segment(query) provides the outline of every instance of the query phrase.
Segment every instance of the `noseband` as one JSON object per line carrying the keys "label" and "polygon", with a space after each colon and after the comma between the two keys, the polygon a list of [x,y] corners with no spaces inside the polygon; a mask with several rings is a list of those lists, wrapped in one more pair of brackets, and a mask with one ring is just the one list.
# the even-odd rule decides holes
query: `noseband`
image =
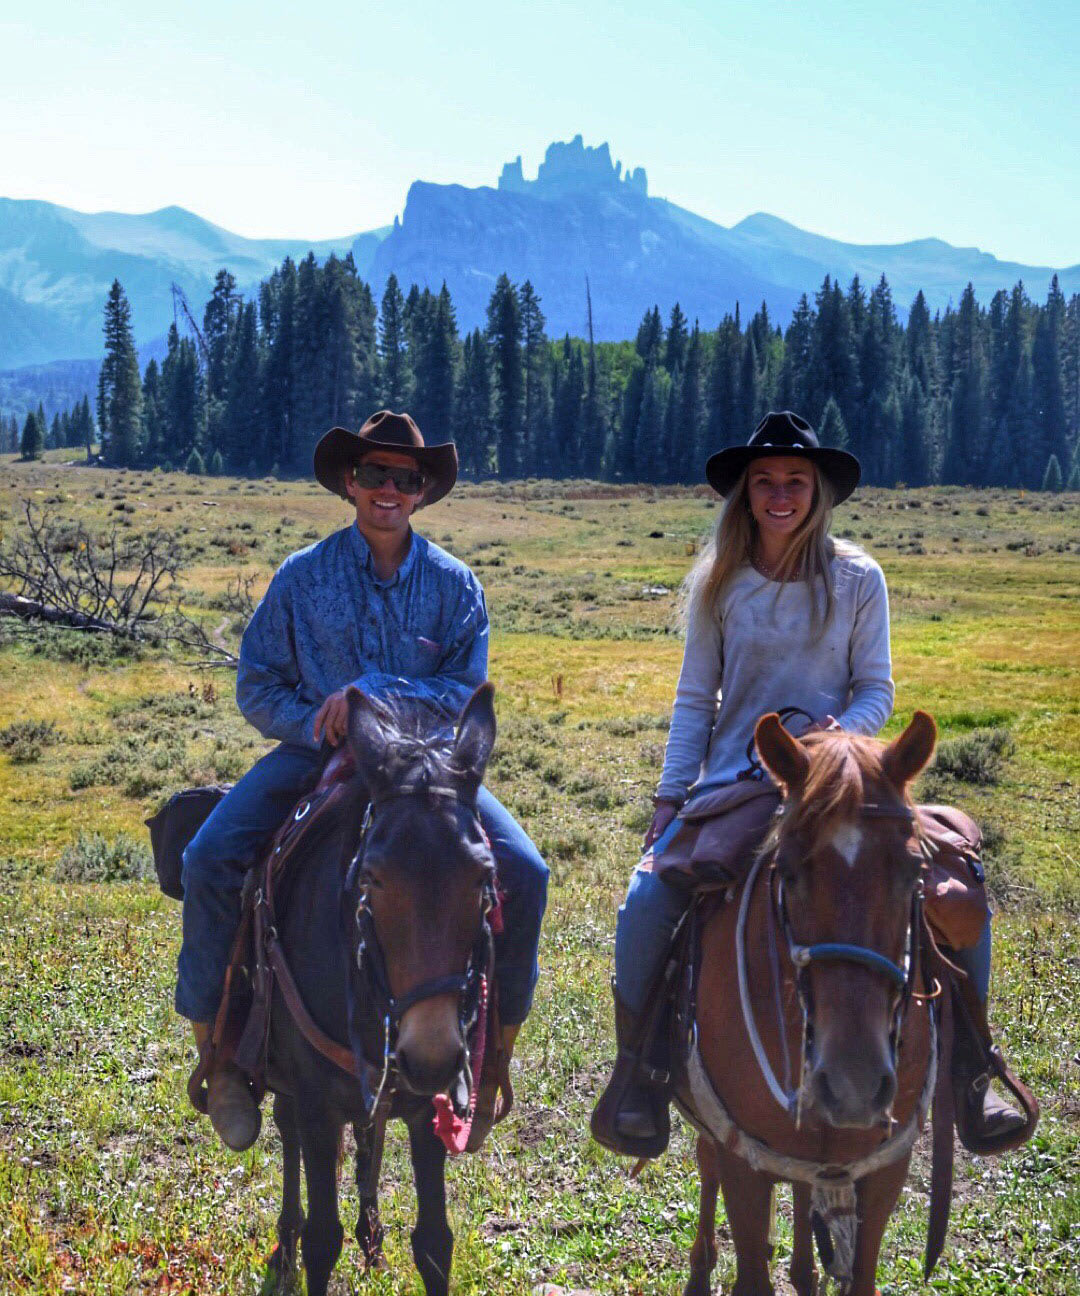
{"label": "noseband", "polygon": [[[380,1076],[374,1092],[364,1092],[369,1113],[375,1109],[396,1066],[396,1041],[401,1019],[410,1008],[423,1001],[446,994],[458,995],[458,1020],[462,1038],[466,1040],[477,1019],[483,991],[490,979],[494,958],[493,934],[489,916],[498,902],[493,863],[481,894],[481,925],[464,973],[445,975],[425,980],[396,997],[391,992],[385,957],[378,936],[369,902],[371,883],[363,859],[371,824],[376,811],[388,801],[409,797],[452,801],[464,806],[478,820],[475,798],[464,797],[450,789],[433,787],[421,782],[402,786],[369,803],[362,822],[360,838],[347,873],[346,891],[357,890],[355,917],[358,936],[356,964],[382,1026],[383,1043]],[[350,1011],[350,1036],[354,1051],[363,1058],[362,1041],[353,1029]]]}
{"label": "noseband", "polygon": [[[895,1069],[903,1019],[912,995],[919,962],[919,938],[922,925],[923,887],[920,879],[913,887],[902,966],[878,951],[860,945],[843,942],[825,942],[806,945],[795,941],[790,924],[783,885],[775,871],[775,854],[771,855],[774,872],[769,887],[772,920],[768,931],[777,997],[778,1024],[784,1059],[785,1085],[780,1084],[771,1066],[758,1033],[750,999],[746,951],[746,926],[750,900],[759,872],[770,855],[764,851],[758,856],[743,888],[736,928],[736,957],[740,999],[745,1025],[759,1068],[774,1099],[799,1125],[805,1069],[814,1047],[814,1006],[810,983],[810,968],[814,962],[844,962],[858,964],[886,977],[895,992],[889,1041],[891,1063]],[[779,970],[775,954],[775,926],[784,934],[790,959],[796,971],[796,986],[802,1017],[802,1054],[798,1085],[792,1089],[786,1033],[779,1005]],[[909,807],[868,804],[860,807],[859,817],[901,820],[914,824],[917,817]]]}

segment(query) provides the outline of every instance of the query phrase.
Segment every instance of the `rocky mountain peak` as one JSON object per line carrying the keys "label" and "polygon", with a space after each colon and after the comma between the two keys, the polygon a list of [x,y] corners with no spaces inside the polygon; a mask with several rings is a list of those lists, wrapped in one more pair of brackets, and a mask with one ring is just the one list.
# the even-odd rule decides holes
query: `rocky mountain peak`
{"label": "rocky mountain peak", "polygon": [[624,172],[621,161],[612,161],[609,145],[605,142],[597,146],[584,146],[582,134],[578,134],[570,141],[557,141],[549,144],[535,180],[524,179],[521,155],[505,164],[499,179],[498,188],[503,191],[532,194],[539,197],[558,196],[571,191],[619,189],[647,196],[647,177],[644,168],[640,167]]}

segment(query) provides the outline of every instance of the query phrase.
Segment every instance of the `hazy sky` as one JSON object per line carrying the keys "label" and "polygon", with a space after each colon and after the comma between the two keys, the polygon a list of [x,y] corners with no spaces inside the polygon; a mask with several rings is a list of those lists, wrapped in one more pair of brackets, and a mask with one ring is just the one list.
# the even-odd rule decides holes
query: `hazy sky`
{"label": "hazy sky", "polygon": [[98,3],[21,0],[19,18],[0,6],[0,196],[41,198],[85,210],[144,211],[175,203],[248,236],[332,237],[389,223],[402,209],[411,180],[494,185],[502,163],[519,153],[532,176],[548,142],[582,132],[587,143],[610,142],[613,156],[647,169],[651,191],[727,225],[762,209],[814,231],[858,242],[890,242],[931,235],[1010,259],[1059,267],[1080,262],[1080,5],[1073,0],[1013,2],[855,0],[663,0],[388,2],[187,0],[167,8],[126,0]]}

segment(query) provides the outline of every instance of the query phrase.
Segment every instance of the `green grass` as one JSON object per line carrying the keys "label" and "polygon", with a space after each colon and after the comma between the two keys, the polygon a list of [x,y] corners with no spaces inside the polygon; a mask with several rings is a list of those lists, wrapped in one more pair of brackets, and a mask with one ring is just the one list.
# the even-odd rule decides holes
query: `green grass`
{"label": "green grass", "polygon": [[[226,1154],[183,1096],[192,1048],[171,1004],[180,910],[146,882],[54,882],[65,849],[81,868],[124,868],[125,841],[172,788],[236,776],[266,747],[234,711],[231,675],[65,633],[0,624],[0,1293],[254,1292],[272,1241],[280,1181],[277,1141],[269,1131],[245,1157]],[[698,1202],[690,1136],[678,1127],[670,1154],[638,1179],[587,1140],[587,1114],[612,1054],[609,989],[614,917],[649,813],[680,656],[674,593],[715,510],[702,492],[533,483],[463,488],[419,518],[421,529],[477,567],[490,597],[500,733],[489,781],[540,843],[554,871],[537,1004],[519,1046],[518,1108],[481,1154],[449,1168],[456,1291],[509,1295],[544,1281],[608,1293],[667,1293],[682,1286]],[[966,807],[987,828],[989,876],[997,901],[994,1018],[1008,1050],[1044,1102],[1039,1137],[1023,1152],[995,1161],[959,1157],[951,1241],[930,1289],[942,1293],[1076,1293],[1080,1253],[1080,1019],[1079,674],[1080,498],[942,489],[861,492],[836,520],[883,563],[892,592],[897,709],[890,735],[920,706],[938,719],[944,751],[971,756],[925,775],[924,792]],[[253,574],[260,590],[282,556],[348,520],[343,508],[317,486],[62,467],[51,457],[39,465],[3,464],[0,529],[9,534],[24,496],[94,528],[175,526],[188,554],[185,607],[236,642],[223,599],[235,574]],[[916,1293],[925,1226],[927,1157],[922,1147],[883,1248],[879,1283],[885,1294]],[[364,1281],[373,1294],[417,1291],[407,1240],[414,1206],[403,1137],[392,1136],[383,1182],[390,1272]],[[359,1290],[357,1247],[348,1239],[335,1290]],[[722,1225],[717,1291],[731,1284],[734,1262]],[[780,1262],[791,1247],[789,1198],[782,1198]],[[342,1218],[351,1230],[357,1202],[346,1174]]]}

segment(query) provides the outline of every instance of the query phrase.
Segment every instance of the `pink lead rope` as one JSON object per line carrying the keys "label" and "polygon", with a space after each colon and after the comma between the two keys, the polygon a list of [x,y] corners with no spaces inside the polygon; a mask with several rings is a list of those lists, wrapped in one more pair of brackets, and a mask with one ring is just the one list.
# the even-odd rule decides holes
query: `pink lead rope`
{"label": "pink lead rope", "polygon": [[444,1094],[435,1095],[432,1100],[435,1111],[433,1126],[435,1134],[444,1144],[450,1155],[459,1155],[465,1151],[472,1125],[480,1083],[486,1046],[488,985],[487,976],[482,974],[480,980],[475,1056],[472,1068],[473,1082],[470,1093],[467,1118],[463,1119],[456,1114],[448,1097]]}

